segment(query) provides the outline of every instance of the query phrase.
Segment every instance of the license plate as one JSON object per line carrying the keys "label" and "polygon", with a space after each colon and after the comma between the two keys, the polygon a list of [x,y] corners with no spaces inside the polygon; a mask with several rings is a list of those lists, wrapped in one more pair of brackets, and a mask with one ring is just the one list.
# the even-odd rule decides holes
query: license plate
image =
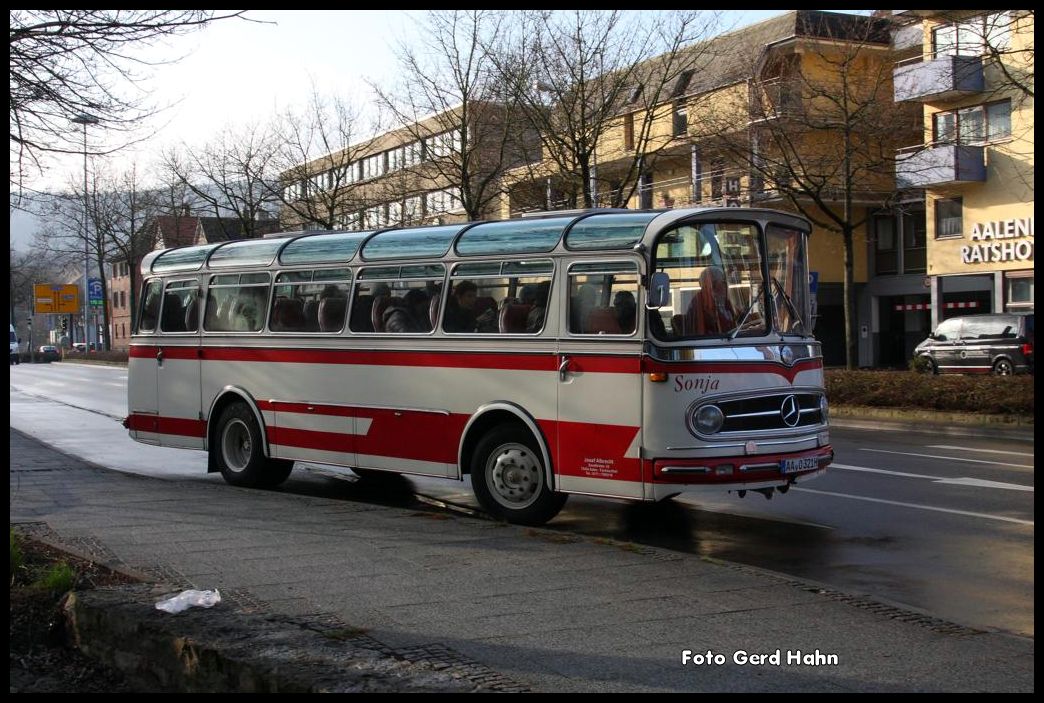
{"label": "license plate", "polygon": [[811,470],[818,468],[818,457],[813,456],[809,457],[785,459],[781,461],[781,472],[785,474],[789,473],[793,473]]}

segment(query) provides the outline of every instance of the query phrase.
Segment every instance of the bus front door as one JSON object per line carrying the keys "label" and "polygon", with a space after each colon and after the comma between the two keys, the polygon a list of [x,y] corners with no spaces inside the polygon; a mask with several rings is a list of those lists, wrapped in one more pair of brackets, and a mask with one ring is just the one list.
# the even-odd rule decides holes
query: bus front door
{"label": "bus front door", "polygon": [[559,490],[629,498],[643,498],[640,451],[641,443],[641,383],[639,351],[622,346],[616,351],[591,352],[591,342],[572,343],[564,339],[560,345],[558,379],[557,486]]}

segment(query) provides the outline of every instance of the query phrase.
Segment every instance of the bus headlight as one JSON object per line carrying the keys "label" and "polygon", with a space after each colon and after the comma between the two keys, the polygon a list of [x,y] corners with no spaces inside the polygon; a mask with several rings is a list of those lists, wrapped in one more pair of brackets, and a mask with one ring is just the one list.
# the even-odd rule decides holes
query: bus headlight
{"label": "bus headlight", "polygon": [[824,394],[820,399],[821,423],[826,424],[828,421],[828,403],[827,398]]}
{"label": "bus headlight", "polygon": [[707,435],[716,433],[720,430],[724,422],[724,413],[715,405],[706,405],[699,408],[693,416],[693,421],[694,429],[700,434]]}

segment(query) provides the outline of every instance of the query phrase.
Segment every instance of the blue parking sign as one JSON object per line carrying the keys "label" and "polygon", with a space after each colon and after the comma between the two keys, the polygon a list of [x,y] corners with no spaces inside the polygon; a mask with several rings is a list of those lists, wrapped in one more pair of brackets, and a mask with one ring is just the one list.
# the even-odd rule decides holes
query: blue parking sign
{"label": "blue parking sign", "polygon": [[103,289],[101,279],[92,278],[88,280],[88,298],[90,306],[95,307],[101,307],[104,303]]}

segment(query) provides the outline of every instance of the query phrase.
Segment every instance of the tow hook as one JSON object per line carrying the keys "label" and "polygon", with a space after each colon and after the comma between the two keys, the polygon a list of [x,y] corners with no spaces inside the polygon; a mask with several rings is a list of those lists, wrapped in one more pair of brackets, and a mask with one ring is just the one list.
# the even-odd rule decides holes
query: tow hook
{"label": "tow hook", "polygon": [[765,487],[767,488],[752,489],[764,495],[767,500],[771,500],[774,491],[774,487]]}
{"label": "tow hook", "polygon": [[121,424],[125,429],[129,429],[129,416],[127,416],[122,420]]}

